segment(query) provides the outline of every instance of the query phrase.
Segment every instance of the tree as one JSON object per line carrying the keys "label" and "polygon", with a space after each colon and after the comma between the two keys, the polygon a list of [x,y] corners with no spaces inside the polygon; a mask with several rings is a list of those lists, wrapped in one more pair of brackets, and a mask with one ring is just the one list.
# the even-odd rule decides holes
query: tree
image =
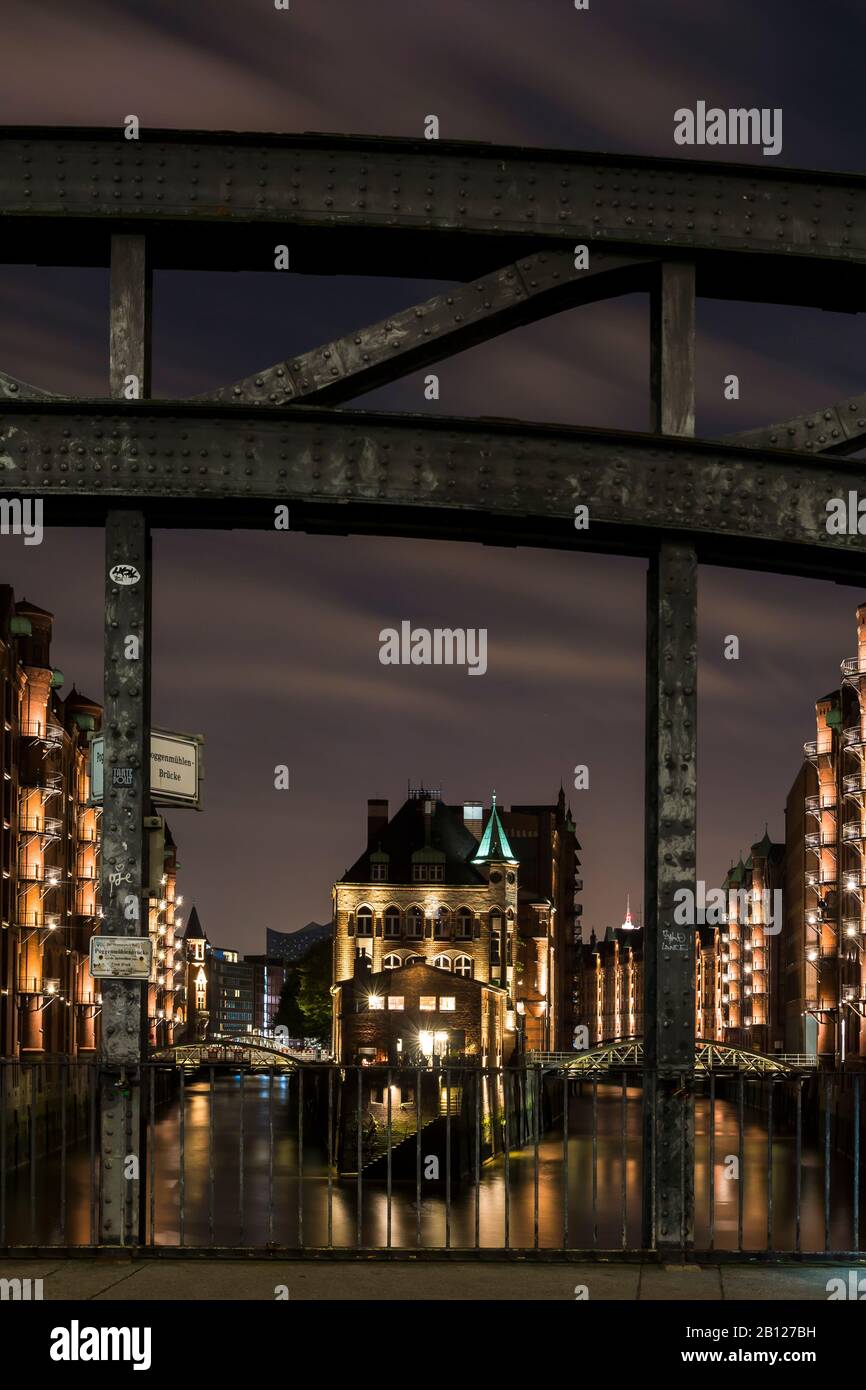
{"label": "tree", "polygon": [[299,965],[289,963],[286,967],[286,975],[274,1024],[287,1026],[290,1037],[299,1039],[305,1036],[306,1022],[298,998],[301,982],[301,974]]}
{"label": "tree", "polygon": [[313,946],[300,963],[300,986],[298,994],[298,1001],[305,1023],[305,1035],[326,1043],[330,1040],[332,1021],[332,997],[330,993],[332,965],[332,943],[328,938]]}

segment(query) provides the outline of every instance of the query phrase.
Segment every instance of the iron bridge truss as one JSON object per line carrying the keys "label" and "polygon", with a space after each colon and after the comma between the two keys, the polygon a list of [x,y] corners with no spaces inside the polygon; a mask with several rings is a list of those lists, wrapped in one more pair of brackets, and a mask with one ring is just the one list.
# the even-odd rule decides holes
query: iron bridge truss
{"label": "iron bridge truss", "polygon": [[[694,1113],[689,1082],[701,1060],[694,1041],[694,941],[673,923],[674,894],[696,884],[697,563],[716,563],[866,583],[863,537],[827,533],[827,502],[861,488],[865,468],[853,455],[866,441],[866,395],[816,405],[810,413],[721,440],[695,438],[695,306],[698,295],[856,311],[866,309],[866,177],[770,167],[396,139],[152,131],[128,142],[121,131],[0,127],[0,260],[9,263],[110,267],[108,398],[71,400],[0,372],[0,464],[6,498],[43,500],[46,523],[106,527],[103,872],[104,932],[136,934],[107,878],[113,872],[141,899],[147,879],[144,779],[150,723],[150,535],[152,526],[273,528],[275,504],[288,503],[292,530],[425,536],[637,554],[648,558],[644,1090],[647,1111],[643,1240],[648,1249],[682,1248],[694,1237]],[[648,432],[568,428],[547,422],[392,415],[334,408],[474,344],[569,308],[637,290],[650,295],[652,415]],[[273,268],[275,245],[289,247],[291,272],[416,276],[449,283],[442,293],[381,321],[189,400],[154,400],[150,388],[152,275],[164,269],[240,271]],[[109,1244],[134,1241],[142,1194],[121,1175],[142,1131],[137,1094],[122,1108],[116,1078],[141,1058],[139,986],[106,980],[103,995],[100,1238]],[[589,530],[573,526],[578,503],[589,508]],[[588,247],[588,268],[578,270],[575,245]],[[112,786],[113,769],[124,768],[126,785]]]}

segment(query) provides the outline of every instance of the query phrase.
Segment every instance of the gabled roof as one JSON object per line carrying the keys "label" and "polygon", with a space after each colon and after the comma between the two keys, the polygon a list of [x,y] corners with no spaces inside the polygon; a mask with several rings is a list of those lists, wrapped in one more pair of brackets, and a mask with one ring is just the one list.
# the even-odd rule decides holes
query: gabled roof
{"label": "gabled roof", "polygon": [[[421,795],[408,798],[387,824],[375,833],[369,845],[339,881],[346,883],[366,883],[371,881],[370,864],[375,853],[380,863],[383,852],[388,855],[388,881],[393,884],[409,884],[413,882],[412,863],[423,859],[423,849],[429,848],[431,861],[443,864],[443,883],[455,885],[481,885],[487,881],[472,862],[479,843],[464,824],[461,813],[439,800]],[[429,835],[425,823],[425,804],[430,804]]]}

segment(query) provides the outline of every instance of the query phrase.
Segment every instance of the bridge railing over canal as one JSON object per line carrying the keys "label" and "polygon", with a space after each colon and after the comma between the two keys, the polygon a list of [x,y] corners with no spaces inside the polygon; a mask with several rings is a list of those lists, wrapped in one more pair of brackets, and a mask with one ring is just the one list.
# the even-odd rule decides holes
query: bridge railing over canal
{"label": "bridge railing over canal", "polygon": [[[115,1099],[121,1125],[142,1114],[141,1161],[130,1142],[126,1210],[116,1213],[125,1244],[153,1254],[248,1251],[343,1256],[354,1254],[575,1257],[589,1253],[624,1258],[647,1251],[641,1217],[645,1096],[638,1066],[577,1073],[548,1059],[512,1068],[347,1066],[319,1063],[245,1070],[235,1064],[206,1062],[195,1071],[155,1061],[122,1072]],[[859,1258],[863,1212],[861,1124],[863,1074],[774,1069],[762,1074],[718,1067],[694,1075],[682,1120],[694,1114],[695,1170],[679,1174],[681,1183],[694,1182],[695,1229],[678,1233],[684,1254]],[[103,1184],[98,1145],[100,1096],[96,1062],[0,1062],[0,1247],[15,1252],[97,1246]]]}

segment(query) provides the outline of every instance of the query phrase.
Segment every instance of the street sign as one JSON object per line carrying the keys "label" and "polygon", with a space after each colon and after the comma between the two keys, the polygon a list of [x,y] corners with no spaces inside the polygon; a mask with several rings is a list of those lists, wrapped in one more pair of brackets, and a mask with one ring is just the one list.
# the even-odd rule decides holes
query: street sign
{"label": "street sign", "polygon": [[[203,741],[202,736],[176,733],[154,728],[151,732],[150,764],[150,794],[154,801],[161,804],[201,809],[202,749]],[[104,739],[102,733],[92,736],[90,747],[91,803],[102,803],[104,795]],[[134,784],[134,769],[124,767],[112,769],[112,786],[129,786]]]}
{"label": "street sign", "polygon": [[143,938],[95,935],[90,938],[90,970],[94,979],[106,978],[136,980],[147,980],[150,974],[152,955],[152,943],[147,937]]}

